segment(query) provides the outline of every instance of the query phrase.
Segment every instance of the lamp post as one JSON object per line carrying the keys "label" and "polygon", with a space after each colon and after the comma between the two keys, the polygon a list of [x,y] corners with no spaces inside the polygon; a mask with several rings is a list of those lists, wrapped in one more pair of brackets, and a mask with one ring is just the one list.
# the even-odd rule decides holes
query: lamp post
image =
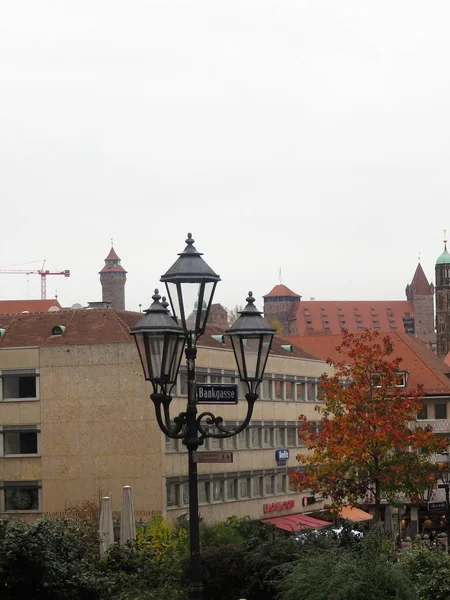
{"label": "lamp post", "polygon": [[[234,427],[226,427],[223,418],[207,411],[198,414],[197,405],[195,364],[197,353],[197,342],[205,329],[216,286],[221,279],[207,264],[194,246],[192,235],[188,234],[186,247],[172,266],[161,278],[161,282],[165,283],[172,310],[172,317],[168,309],[169,303],[156,290],[150,307],[131,331],[135,338],[145,377],[152,384],[153,392],[150,397],[153,402],[159,427],[166,436],[175,439],[181,439],[188,451],[189,483],[190,575],[189,600],[204,600],[200,551],[198,500],[198,485],[196,452],[206,438],[228,438],[241,432],[250,422],[275,331],[264,319],[254,305],[254,296],[249,292],[246,307],[226,334],[230,337],[240,378],[247,386],[245,397],[247,404],[246,416],[240,424]],[[188,393],[186,410],[173,417],[170,413],[171,391],[176,382],[184,349],[186,360]]]}
{"label": "lamp post", "polygon": [[449,491],[450,485],[450,455],[447,453],[443,453],[439,456],[438,461],[440,468],[440,474],[442,485],[445,489],[446,505],[446,517],[445,521],[447,541],[447,551],[450,551],[450,517],[449,513],[450,507],[450,495]]}

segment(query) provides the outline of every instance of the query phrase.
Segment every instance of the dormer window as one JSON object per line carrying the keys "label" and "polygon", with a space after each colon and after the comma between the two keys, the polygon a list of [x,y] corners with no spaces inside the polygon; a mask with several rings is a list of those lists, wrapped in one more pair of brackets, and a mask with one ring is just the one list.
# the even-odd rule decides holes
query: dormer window
{"label": "dormer window", "polygon": [[[402,388],[406,387],[409,373],[406,371],[398,371],[396,377],[396,381],[395,385],[388,387],[393,387]],[[375,373],[372,375],[372,379],[375,388],[381,388],[382,386],[380,381],[381,377],[380,373]]]}

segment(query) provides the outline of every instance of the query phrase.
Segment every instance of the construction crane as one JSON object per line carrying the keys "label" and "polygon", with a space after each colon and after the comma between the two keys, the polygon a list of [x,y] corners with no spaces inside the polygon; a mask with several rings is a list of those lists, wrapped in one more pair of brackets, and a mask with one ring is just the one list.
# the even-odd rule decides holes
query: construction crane
{"label": "construction crane", "polygon": [[70,277],[70,270],[56,271],[45,270],[45,259],[41,269],[33,270],[0,269],[0,275],[5,274],[23,274],[27,275],[34,274],[39,274],[41,277],[41,299],[46,299],[46,277],[49,275],[61,275],[66,277]]}

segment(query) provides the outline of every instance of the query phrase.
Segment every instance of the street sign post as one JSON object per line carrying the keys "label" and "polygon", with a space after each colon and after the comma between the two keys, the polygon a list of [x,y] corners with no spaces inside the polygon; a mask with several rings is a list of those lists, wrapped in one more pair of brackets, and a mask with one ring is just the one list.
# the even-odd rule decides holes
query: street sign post
{"label": "street sign post", "polygon": [[195,457],[195,462],[200,463],[233,463],[233,452],[229,451],[209,451],[207,452],[196,452]]}
{"label": "street sign post", "polygon": [[225,385],[219,384],[197,384],[196,388],[197,404],[238,404],[238,386],[235,384],[229,384]]}

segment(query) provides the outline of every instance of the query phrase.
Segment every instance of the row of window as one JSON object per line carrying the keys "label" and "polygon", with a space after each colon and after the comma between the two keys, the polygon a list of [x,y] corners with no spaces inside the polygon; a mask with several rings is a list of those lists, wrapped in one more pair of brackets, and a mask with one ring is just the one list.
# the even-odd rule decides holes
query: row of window
{"label": "row of window", "polygon": [[[199,447],[199,451],[206,450],[218,450],[273,449],[289,447],[302,447],[304,444],[298,431],[298,427],[294,422],[286,423],[278,423],[271,425],[266,423],[260,424],[252,421],[246,429],[235,436],[222,439],[206,438],[203,445]],[[166,435],[166,452],[173,452],[184,451],[185,447],[180,440],[170,438]],[[316,429],[320,426],[320,422],[310,421],[309,427]],[[227,426],[231,427],[235,424],[227,422]]]}
{"label": "row of window", "polygon": [[[299,378],[294,378],[287,380],[281,375],[274,375],[273,378],[268,377],[260,384],[259,393],[261,400],[290,400],[304,402],[317,402],[317,379]],[[24,370],[20,371],[0,371],[0,400],[6,401],[15,400],[39,400],[39,373],[34,370]],[[246,391],[234,371],[222,371],[211,370],[207,371],[198,371],[196,377],[198,383],[225,384],[237,384],[239,389],[239,397],[243,398]],[[177,384],[172,391],[173,396],[180,396],[187,395],[187,373],[183,368],[179,375]]]}
{"label": "row of window", "polygon": [[417,416],[417,420],[437,419],[435,420],[443,419],[447,419],[448,410],[447,407],[447,403],[435,403],[432,410],[432,406],[427,404],[422,404],[421,412]]}
{"label": "row of window", "polygon": [[[281,400],[307,402],[317,402],[318,398],[317,391],[317,379],[299,378],[286,379],[281,375],[274,375],[273,378],[265,378],[262,382],[259,388],[259,395],[261,400]],[[208,372],[197,371],[196,380],[199,384],[205,383],[218,384],[237,384],[240,398],[245,397],[245,390],[239,379],[233,371],[218,372],[218,371],[211,370]],[[182,369],[179,375],[177,384],[172,391],[173,396],[182,396],[187,395],[187,375],[186,371]]]}
{"label": "row of window", "polygon": [[[232,474],[216,474],[205,480],[200,479],[198,486],[199,504],[209,504],[269,497],[298,491],[290,481],[286,471],[282,472],[247,474],[236,473]],[[166,481],[166,502],[168,508],[186,507],[189,503],[189,484],[186,478],[180,481]]]}

